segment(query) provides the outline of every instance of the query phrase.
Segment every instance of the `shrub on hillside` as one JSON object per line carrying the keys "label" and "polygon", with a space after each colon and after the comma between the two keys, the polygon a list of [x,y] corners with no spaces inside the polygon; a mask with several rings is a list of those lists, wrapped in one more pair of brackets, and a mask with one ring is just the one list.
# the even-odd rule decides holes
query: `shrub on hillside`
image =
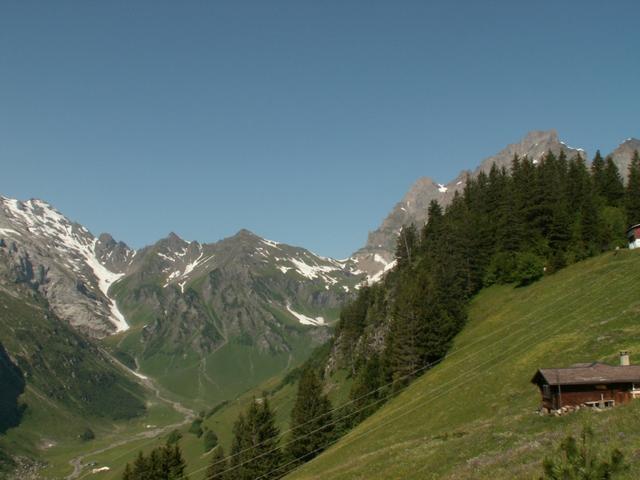
{"label": "shrub on hillside", "polygon": [[544,262],[542,258],[530,252],[525,252],[517,255],[517,261],[516,280],[520,286],[528,285],[541,278],[544,273]]}
{"label": "shrub on hillside", "polygon": [[182,437],[182,435],[179,430],[175,429],[168,435],[167,439],[166,444],[169,445],[177,444],[180,440]]}
{"label": "shrub on hillside", "polygon": [[86,442],[95,439],[95,435],[91,428],[86,428],[79,436],[82,441]]}
{"label": "shrub on hillside", "polygon": [[203,435],[204,432],[202,428],[202,419],[200,418],[196,418],[192,423],[189,429],[189,433],[191,433],[195,435],[199,438]]}
{"label": "shrub on hillside", "polygon": [[203,440],[204,448],[204,452],[208,452],[218,445],[218,438],[216,434],[211,430],[207,430],[204,434]]}
{"label": "shrub on hillside", "polygon": [[623,454],[620,450],[614,449],[605,454],[599,446],[603,444],[594,441],[594,434],[590,427],[584,427],[578,441],[571,435],[566,437],[560,444],[555,455],[544,459],[543,464],[543,475],[540,480],[607,480],[616,478],[617,474],[625,472],[628,467],[625,463]]}

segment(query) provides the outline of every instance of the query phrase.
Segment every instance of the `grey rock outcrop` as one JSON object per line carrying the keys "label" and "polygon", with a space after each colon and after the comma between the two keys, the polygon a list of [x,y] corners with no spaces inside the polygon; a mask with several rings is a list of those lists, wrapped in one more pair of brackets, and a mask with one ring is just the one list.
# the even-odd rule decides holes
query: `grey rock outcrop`
{"label": "grey rock outcrop", "polygon": [[415,182],[401,201],[395,205],[378,229],[369,233],[366,245],[352,255],[359,269],[367,273],[370,278],[377,278],[385,268],[389,268],[394,257],[396,238],[403,226],[412,223],[419,227],[426,223],[428,205],[433,200],[437,200],[444,208],[450,203],[456,192],[463,191],[468,177],[474,178],[481,172],[488,173],[493,165],[509,168],[515,155],[522,157],[526,156],[535,162],[550,151],[557,155],[562,151],[569,156],[579,154],[586,158],[586,151],[571,147],[560,141],[556,130],[547,131],[531,131],[521,141],[509,145],[495,155],[484,159],[474,171],[463,171],[453,180],[443,185],[428,177],[422,177]]}
{"label": "grey rock outcrop", "polygon": [[640,140],[633,138],[628,138],[613,151],[609,154],[618,168],[622,176],[626,179],[631,162],[635,151],[640,151]]}
{"label": "grey rock outcrop", "polygon": [[84,227],[69,220],[47,203],[40,200],[29,200],[24,202],[0,196],[0,237],[4,246],[0,248],[0,280],[6,282],[17,282],[27,284],[45,297],[56,314],[78,329],[94,337],[101,337],[127,327],[112,299],[108,295],[108,289],[123,273],[119,270],[111,270],[105,264],[112,258],[111,265],[120,264],[120,270],[125,262],[124,258],[132,256],[132,252],[126,245],[117,243],[108,236],[102,236],[100,242]]}

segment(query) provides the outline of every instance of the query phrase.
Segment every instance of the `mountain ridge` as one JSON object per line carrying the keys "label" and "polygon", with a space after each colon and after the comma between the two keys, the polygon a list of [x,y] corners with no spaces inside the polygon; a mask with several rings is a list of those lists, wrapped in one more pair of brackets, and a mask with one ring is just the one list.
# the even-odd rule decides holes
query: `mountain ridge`
{"label": "mountain ridge", "polygon": [[[463,170],[452,180],[445,184],[439,183],[430,177],[421,177],[413,183],[403,197],[383,220],[379,227],[369,233],[365,245],[356,251],[352,256],[361,269],[371,277],[379,274],[393,260],[395,249],[395,240],[402,226],[414,222],[418,227],[427,221],[427,209],[431,200],[437,200],[444,208],[450,203],[456,193],[464,190],[467,177],[476,178],[481,172],[488,174],[494,164],[499,168],[509,169],[514,155],[521,157],[527,156],[535,163],[549,151],[557,155],[562,151],[569,157],[578,154],[588,161],[587,152],[583,149],[570,146],[561,140],[556,129],[529,131],[520,141],[508,145],[496,154],[482,159],[474,170]],[[611,156],[624,178],[635,149],[640,149],[640,140],[628,138],[607,156]]]}

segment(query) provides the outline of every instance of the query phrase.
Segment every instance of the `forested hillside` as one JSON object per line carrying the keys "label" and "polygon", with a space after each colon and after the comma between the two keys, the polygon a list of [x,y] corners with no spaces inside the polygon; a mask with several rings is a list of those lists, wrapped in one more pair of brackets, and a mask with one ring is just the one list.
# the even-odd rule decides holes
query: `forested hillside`
{"label": "forested hillside", "polygon": [[557,156],[550,152],[538,161],[514,157],[510,170],[493,166],[487,175],[481,172],[475,179],[469,179],[462,194],[457,194],[444,212],[435,201],[429,205],[429,222],[423,226],[409,225],[402,230],[397,241],[396,266],[379,284],[362,289],[357,299],[343,309],[332,347],[322,364],[327,382],[336,371],[345,370],[353,378],[349,404],[339,410],[338,433],[344,433],[355,426],[411,381],[439,363],[450,350],[452,340],[467,322],[469,301],[483,288],[496,284],[514,284],[521,288],[577,262],[626,245],[625,231],[628,225],[640,222],[640,158],[636,152],[629,168],[626,185],[611,158],[603,159],[598,151],[590,167],[579,154],[568,160],[564,153]]}
{"label": "forested hillside", "polygon": [[394,380],[402,383],[445,354],[452,338],[466,322],[468,300],[484,286],[512,283],[526,285],[545,275],[550,275],[566,266],[608,250],[626,246],[625,232],[628,225],[640,222],[640,160],[636,154],[629,170],[626,185],[612,160],[603,158],[597,153],[590,168],[579,155],[569,159],[549,153],[539,161],[515,157],[510,170],[493,167],[488,174],[480,173],[476,179],[470,179],[463,193],[455,196],[445,213],[435,201],[429,206],[429,222],[424,226],[410,225],[403,229],[398,239],[396,252],[397,266],[382,282],[362,290],[355,301],[343,309],[328,364],[328,369],[347,368],[357,377],[354,387],[360,391]]}
{"label": "forested hillside", "polygon": [[468,320],[444,359],[322,454],[287,477],[295,480],[420,478],[429,479],[488,479],[541,478],[543,458],[555,454],[558,444],[569,434],[579,436],[584,425],[592,426],[599,451],[605,452],[619,447],[630,469],[617,479],[634,479],[640,477],[640,464],[637,457],[640,440],[637,424],[640,413],[640,401],[602,411],[585,410],[559,417],[539,414],[540,391],[530,380],[538,368],[567,366],[580,362],[602,361],[615,365],[620,349],[631,349],[633,365],[640,363],[640,300],[636,273],[640,267],[640,251],[621,250],[604,254],[570,266],[529,286],[495,285],[483,290],[470,302]]}

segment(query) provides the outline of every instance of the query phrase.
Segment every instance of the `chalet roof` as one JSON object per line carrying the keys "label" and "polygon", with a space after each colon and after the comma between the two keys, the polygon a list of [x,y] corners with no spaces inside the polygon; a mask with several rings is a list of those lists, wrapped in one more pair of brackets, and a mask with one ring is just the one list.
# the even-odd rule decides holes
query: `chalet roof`
{"label": "chalet roof", "polygon": [[627,229],[627,233],[630,233],[635,230],[639,228],[640,228],[640,224],[636,224],[631,226]]}
{"label": "chalet roof", "polygon": [[539,369],[532,379],[532,383],[540,384],[545,383],[552,385],[604,384],[613,383],[640,383],[640,365],[614,366],[597,362],[587,364],[577,364],[567,368],[549,368]]}

